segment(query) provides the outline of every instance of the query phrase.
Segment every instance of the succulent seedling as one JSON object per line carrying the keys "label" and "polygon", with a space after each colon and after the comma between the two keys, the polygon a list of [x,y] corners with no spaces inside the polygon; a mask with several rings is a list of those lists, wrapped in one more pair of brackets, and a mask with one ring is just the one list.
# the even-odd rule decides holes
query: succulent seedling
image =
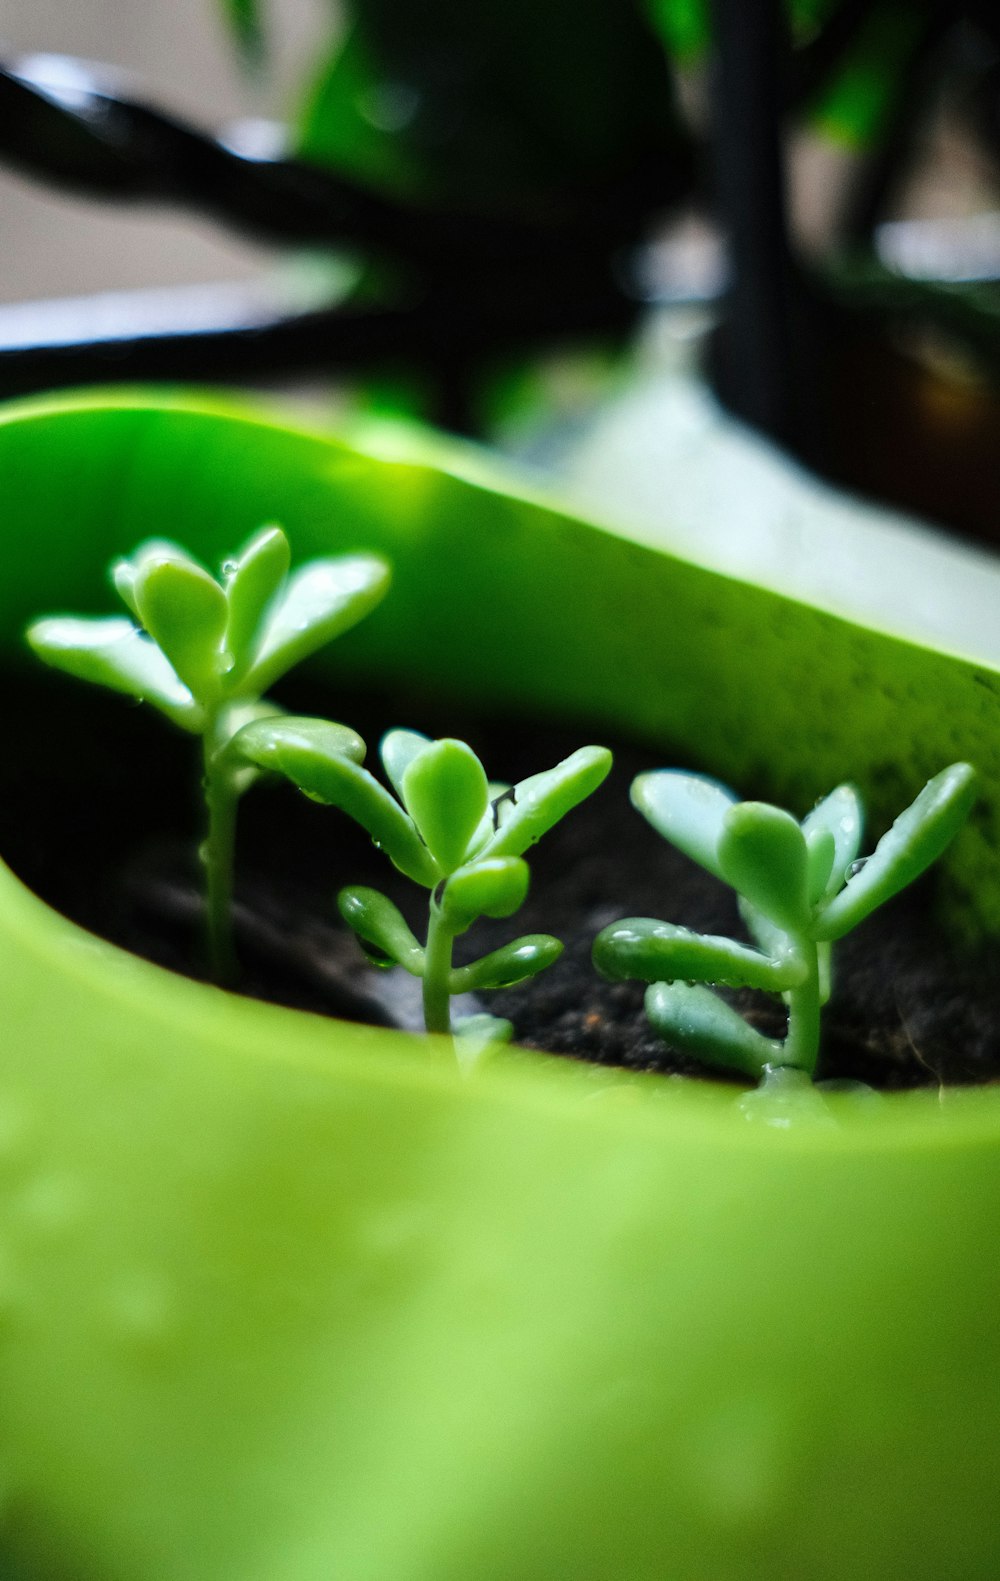
{"label": "succulent seedling", "polygon": [[[290,574],[290,546],[282,529],[272,525],[257,532],[216,578],[176,543],[153,539],[111,566],[112,581],[134,618],[52,616],[34,622],[27,631],[28,643],[45,662],[70,674],[150,703],[177,725],[201,738],[208,833],[201,851],[206,877],[208,953],[215,980],[228,983],[235,974],[231,906],[236,805],[257,773],[228,750],[233,736],[247,721],[281,711],[263,695],[289,669],[365,616],[381,600],[389,581],[389,566],[377,555],[359,554],[311,561]],[[331,741],[355,761],[364,758],[364,742],[345,726],[331,726]]]}
{"label": "succulent seedling", "polygon": [[380,745],[383,764],[398,800],[357,762],[344,754],[326,721],[286,717],[253,722],[243,729],[233,746],[253,767],[283,774],[311,798],[339,807],[363,826],[400,872],[431,892],[426,940],[421,945],[392,901],[374,889],[353,886],[339,892],[339,908],[371,961],[382,968],[397,965],[422,980],[425,1026],[432,1032],[470,1031],[496,1040],[511,1036],[509,1023],[477,1015],[474,1027],[452,1026],[450,999],[456,994],[509,986],[535,975],[558,957],[563,945],[548,934],[522,937],[465,966],[452,966],[454,940],[482,916],[505,918],[517,911],[526,897],[530,874],[522,853],[601,783],[611,766],[611,753],[596,745],[582,748],[553,768],[510,786],[491,784],[478,757],[468,745],[455,739],[434,740],[410,730],[391,730]]}
{"label": "succulent seedling", "polygon": [[[819,1050],[821,1008],[830,996],[830,946],[918,876],[946,849],[975,800],[975,773],[967,763],[955,763],[935,776],[897,819],[866,860],[858,860],[864,813],[857,789],[845,783],[819,802],[800,824],[790,813],[763,802],[740,802],[729,789],[706,777],[665,770],[639,775],[632,785],[632,801],[662,836],[738,892],[742,914],[755,947],[647,918],[630,918],[606,927],[594,942],[594,964],[609,978],[647,980],[646,1011],[653,1026],[669,1044],[714,1065],[737,1069],[759,1080],[779,1066],[814,1074]],[[789,1011],[785,1040],[767,1039],[705,985],[749,987],[782,995]]]}

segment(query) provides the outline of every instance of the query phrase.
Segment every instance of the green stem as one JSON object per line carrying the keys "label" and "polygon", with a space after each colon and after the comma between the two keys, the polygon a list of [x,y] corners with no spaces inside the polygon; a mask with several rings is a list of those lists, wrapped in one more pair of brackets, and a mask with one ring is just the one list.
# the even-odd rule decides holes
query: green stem
{"label": "green stem", "polygon": [[423,979],[423,1005],[426,1031],[451,1033],[449,978],[451,970],[454,935],[447,925],[440,909],[432,898],[430,907]]}
{"label": "green stem", "polygon": [[226,711],[220,708],[209,717],[203,737],[204,788],[208,821],[207,836],[200,852],[205,871],[207,955],[211,977],[221,987],[235,982],[238,971],[232,928],[233,871],[238,796],[234,786],[232,772],[221,760],[221,750],[228,739]]}
{"label": "green stem", "polygon": [[818,947],[807,939],[803,941],[803,950],[809,969],[805,981],[788,993],[788,1031],[783,1047],[780,1063],[784,1066],[793,1066],[804,1071],[810,1076],[814,1075],[819,1049],[821,1000]]}

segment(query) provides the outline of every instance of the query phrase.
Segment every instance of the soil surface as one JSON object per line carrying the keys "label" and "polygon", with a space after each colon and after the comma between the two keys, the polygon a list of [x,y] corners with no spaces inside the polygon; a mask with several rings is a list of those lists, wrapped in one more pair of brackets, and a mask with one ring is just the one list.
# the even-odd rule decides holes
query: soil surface
{"label": "soil surface", "polygon": [[[147,708],[44,672],[12,678],[6,699],[5,761],[0,768],[0,855],[32,889],[83,926],[176,971],[200,975],[201,917],[198,883],[197,745]],[[609,922],[630,915],[651,916],[745,939],[732,892],[664,843],[629,804],[628,788],[636,772],[685,762],[611,740],[616,766],[602,788],[532,849],[532,890],[518,915],[503,922],[480,921],[455,948],[458,963],[523,933],[548,932],[565,941],[564,956],[527,985],[482,996],[486,1008],[513,1020],[518,1043],[585,1060],[669,1073],[696,1069],[653,1034],[642,1012],[644,984],[604,982],[589,963],[593,937]],[[427,897],[392,868],[348,818],[276,782],[254,788],[240,807],[236,936],[248,993],[283,1004],[386,1025],[419,1026],[419,984],[405,974],[371,969],[336,912],[334,896],[343,883],[367,883],[388,892],[422,937]],[[833,997],[826,1011],[820,1076],[861,1080],[885,1088],[996,1079],[1000,1073],[1000,973],[954,952],[932,917],[933,872],[836,946]],[[540,724],[439,715],[409,700],[351,696],[342,699],[336,715],[362,732],[377,773],[377,744],[384,730],[399,724],[469,740],[493,778],[513,780],[550,766],[587,740],[586,734]],[[726,995],[767,1035],[782,1035],[785,1013],[779,1000],[747,991]],[[324,712],[330,702],[299,686],[276,695],[295,712]]]}

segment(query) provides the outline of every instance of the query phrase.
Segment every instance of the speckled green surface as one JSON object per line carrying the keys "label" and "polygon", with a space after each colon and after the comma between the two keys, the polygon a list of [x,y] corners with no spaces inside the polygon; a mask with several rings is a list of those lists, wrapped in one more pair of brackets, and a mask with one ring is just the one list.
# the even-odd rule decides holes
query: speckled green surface
{"label": "speckled green surface", "polygon": [[[995,1317],[1000,1305],[1000,1094],[990,1089],[830,1105],[790,1126],[748,1123],[725,1090],[599,1071],[512,1052],[464,1078],[439,1044],[245,1003],[127,957],[56,917],[0,868],[0,1556],[15,1581],[771,1581],[993,1580],[1000,1570],[994,1451],[1000,1426]],[[99,567],[144,534],[167,531],[206,556],[221,555],[263,520],[280,519],[303,556],[330,547],[383,547],[396,562],[396,589],[372,620],[337,646],[341,667],[524,704],[687,745],[702,764],[802,805],[846,772],[859,779],[878,812],[894,810],[945,759],[970,756],[985,776],[985,810],[955,852],[953,875],[969,921],[1000,921],[1000,883],[992,833],[997,793],[995,676],[781,601],[428,465],[386,463],[209,403],[147,410],[98,398],[69,412],[13,408],[0,426],[0,626],[11,651],[22,620],[45,609],[103,607]]]}

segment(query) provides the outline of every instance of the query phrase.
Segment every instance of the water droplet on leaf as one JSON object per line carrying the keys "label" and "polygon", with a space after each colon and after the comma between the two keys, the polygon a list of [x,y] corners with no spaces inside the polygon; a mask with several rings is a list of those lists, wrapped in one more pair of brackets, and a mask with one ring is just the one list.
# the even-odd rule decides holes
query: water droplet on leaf
{"label": "water droplet on leaf", "polygon": [[865,857],[854,861],[847,867],[845,878],[848,882],[860,873],[867,864],[869,858]]}
{"label": "water droplet on leaf", "polygon": [[374,943],[359,936],[359,942],[369,964],[381,970],[389,969],[396,964],[395,960],[385,951]]}

